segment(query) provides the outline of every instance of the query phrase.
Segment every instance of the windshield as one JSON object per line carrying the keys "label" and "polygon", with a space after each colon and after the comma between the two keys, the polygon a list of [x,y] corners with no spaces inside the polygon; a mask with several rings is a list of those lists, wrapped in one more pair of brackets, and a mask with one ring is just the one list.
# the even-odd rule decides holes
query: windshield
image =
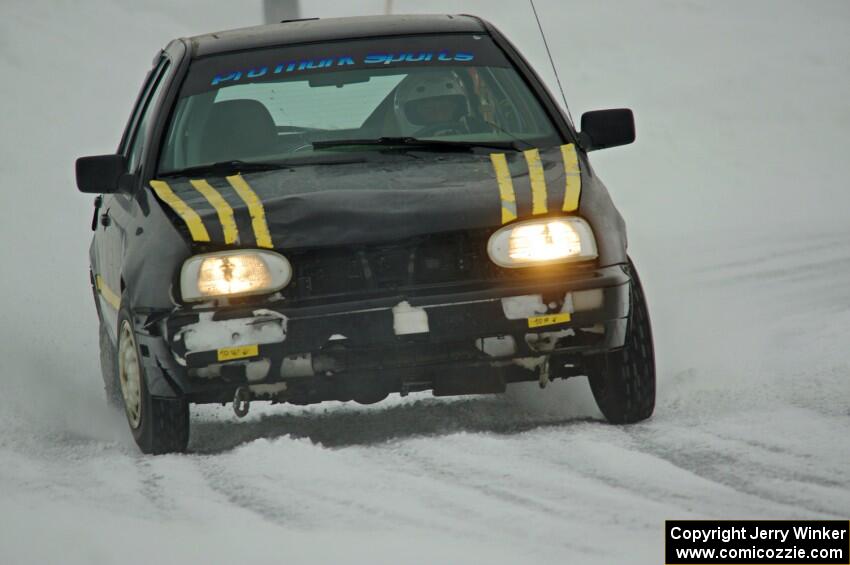
{"label": "windshield", "polygon": [[283,163],[305,160],[317,163],[339,161],[341,153],[377,158],[393,151],[422,151],[423,158],[469,145],[469,150],[501,147],[514,148],[543,147],[561,143],[557,133],[537,99],[501,51],[488,36],[462,34],[347,41],[256,50],[212,56],[194,61],[184,82],[173,113],[160,160],[159,174],[232,161],[252,163]]}

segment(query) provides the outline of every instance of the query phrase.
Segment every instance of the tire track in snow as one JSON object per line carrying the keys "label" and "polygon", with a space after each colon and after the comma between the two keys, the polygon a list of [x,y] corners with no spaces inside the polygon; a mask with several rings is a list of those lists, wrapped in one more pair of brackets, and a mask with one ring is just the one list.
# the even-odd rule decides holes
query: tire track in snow
{"label": "tire track in snow", "polygon": [[[294,529],[304,530],[319,529],[332,523],[338,526],[342,523],[355,529],[394,528],[400,527],[451,534],[456,532],[437,523],[401,511],[392,500],[382,499],[372,484],[368,489],[361,469],[346,469],[355,476],[355,480],[346,480],[349,488],[339,488],[337,476],[324,477],[322,467],[318,467],[314,476],[310,478],[295,474],[287,477],[287,469],[268,469],[268,461],[261,460],[250,464],[256,468],[246,472],[241,461],[251,461],[250,455],[241,456],[241,449],[231,454],[205,457],[197,461],[201,474],[209,488],[226,497],[233,505],[253,513],[265,520]],[[283,455],[275,463],[285,462],[288,442],[298,442],[284,437],[270,442],[263,441],[262,449],[269,454]],[[343,463],[350,467],[357,457],[353,454]],[[310,447],[319,452],[332,451],[317,445]],[[382,474],[383,469],[367,469],[366,473]],[[358,448],[349,448],[353,453]],[[255,447],[247,444],[246,449]]]}
{"label": "tire track in snow", "polygon": [[[601,553],[598,547],[575,540],[554,539],[549,535],[569,523],[565,513],[564,497],[559,500],[553,495],[561,484],[536,471],[533,459],[525,461],[519,467],[508,451],[501,448],[513,445],[515,434],[497,435],[482,433],[458,433],[445,437],[438,444],[422,440],[383,445],[370,452],[370,457],[377,461],[391,460],[394,468],[420,477],[428,483],[422,488],[435,491],[446,504],[439,509],[441,515],[458,520],[464,520],[486,537],[512,538],[533,548],[546,546],[555,547],[590,556],[597,556]],[[480,449],[481,444],[496,450]],[[532,543],[536,539],[542,544]]]}
{"label": "tire track in snow", "polygon": [[138,475],[138,488],[140,493],[162,517],[174,515],[177,507],[175,498],[179,493],[168,491],[166,485],[172,465],[170,460],[161,461],[148,457],[139,457],[135,467]]}
{"label": "tire track in snow", "polygon": [[[763,445],[722,434],[703,431],[688,430],[684,438],[687,444],[664,444],[671,430],[657,431],[648,431],[644,429],[630,432],[640,450],[704,479],[730,488],[742,494],[778,506],[773,510],[777,516],[798,515],[802,509],[813,518],[831,516],[837,519],[842,518],[841,503],[835,502],[831,505],[796,494],[794,489],[776,488],[775,483],[807,483],[815,486],[847,492],[847,484],[810,473],[801,472],[796,464],[787,464],[789,457],[793,462],[796,458],[794,453],[780,448],[768,449]],[[763,513],[767,509],[764,504],[752,506],[751,512]],[[776,464],[780,459],[786,462],[785,468]],[[763,463],[762,459],[772,459],[772,464]],[[728,506],[724,504],[724,512],[728,514]]]}
{"label": "tire track in snow", "polygon": [[218,460],[225,457],[221,456],[203,456],[194,460],[201,477],[207,487],[221,496],[230,504],[257,516],[262,520],[290,527],[308,529],[316,524],[310,523],[305,513],[299,512],[297,508],[303,509],[305,505],[297,503],[298,497],[294,497],[290,500],[288,505],[279,505],[273,504],[267,499],[251,491],[257,488],[248,481],[240,481],[229,467]]}
{"label": "tire track in snow", "polygon": [[778,244],[774,238],[752,241],[744,248],[737,252],[744,254],[743,258],[728,259],[713,263],[700,265],[693,269],[692,273],[702,276],[709,276],[732,272],[753,271],[757,272],[769,270],[766,266],[776,262],[783,263],[787,262],[789,257],[795,255],[806,256],[816,252],[828,251],[837,252],[844,250],[848,239],[848,233],[837,233],[821,234],[808,238],[797,238],[789,242],[782,242]]}

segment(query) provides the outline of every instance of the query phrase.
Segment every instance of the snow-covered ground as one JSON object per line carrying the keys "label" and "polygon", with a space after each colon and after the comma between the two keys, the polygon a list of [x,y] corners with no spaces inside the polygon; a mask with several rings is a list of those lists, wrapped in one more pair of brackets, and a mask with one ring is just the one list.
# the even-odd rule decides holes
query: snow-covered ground
{"label": "snow-covered ground", "polygon": [[[656,415],[648,422],[620,429],[602,423],[582,378],[544,390],[520,386],[504,397],[439,400],[423,395],[367,407],[340,405],[256,410],[238,422],[227,408],[196,409],[190,456],[143,457],[133,445],[123,416],[106,408],[97,365],[95,316],[86,274],[91,198],[75,193],[73,158],[114,148],[139,84],[155,51],[171,37],[255,23],[262,17],[259,3],[147,1],[35,2],[4,0],[0,6],[0,266],[0,561],[4,563],[163,563],[259,561],[385,563],[567,563],[662,563],[663,520],[673,518],[848,518],[850,507],[850,261],[850,3],[664,1],[587,3],[537,0],[574,114],[602,107],[632,106],[638,118],[638,143],[592,156],[629,223],[631,249],[645,280],[656,332],[660,384]],[[547,77],[551,77],[530,11],[520,2],[397,2],[396,11],[479,12],[506,31]],[[339,2],[309,2],[311,12],[325,17],[340,12]],[[384,2],[347,3],[341,13],[379,11]]]}

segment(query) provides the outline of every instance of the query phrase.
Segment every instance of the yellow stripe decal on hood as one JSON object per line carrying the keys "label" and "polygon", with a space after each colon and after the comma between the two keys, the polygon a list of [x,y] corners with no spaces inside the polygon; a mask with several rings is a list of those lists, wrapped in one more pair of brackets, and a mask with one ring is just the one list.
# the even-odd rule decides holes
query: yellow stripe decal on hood
{"label": "yellow stripe decal on hood", "polygon": [[494,153],[489,155],[493,165],[500,191],[502,220],[503,225],[517,218],[516,200],[511,175],[507,163],[505,155],[498,153]]}
{"label": "yellow stripe decal on hood", "polygon": [[194,241],[205,242],[210,242],[210,237],[199,215],[173,192],[169,185],[165,181],[157,180],[151,180],[150,184],[160,199],[167,203],[183,220],[186,224]]}
{"label": "yellow stripe decal on hood", "polygon": [[578,210],[581,190],[581,178],[578,157],[574,144],[561,145],[561,149],[565,172],[566,180],[565,196],[562,210],[565,212],[572,212]]}
{"label": "yellow stripe decal on hood", "polygon": [[205,180],[190,180],[191,185],[202,194],[215,209],[222,226],[225,243],[230,244],[236,243],[238,236],[238,229],[235,221],[233,209],[224,199],[218,191]]}
{"label": "yellow stripe decal on hood", "polygon": [[97,289],[106,302],[116,310],[120,310],[121,300],[120,296],[117,294],[105,284],[101,275],[96,275],[96,285]]}
{"label": "yellow stripe decal on hood", "polygon": [[236,175],[225,177],[230,184],[242,199],[248,207],[251,218],[257,245],[259,247],[272,249],[273,245],[268,226],[266,221],[264,208],[261,201],[241,175]]}
{"label": "yellow stripe decal on hood", "polygon": [[523,152],[528,166],[530,180],[532,193],[532,214],[536,215],[548,213],[547,193],[544,170],[538,149],[533,148]]}

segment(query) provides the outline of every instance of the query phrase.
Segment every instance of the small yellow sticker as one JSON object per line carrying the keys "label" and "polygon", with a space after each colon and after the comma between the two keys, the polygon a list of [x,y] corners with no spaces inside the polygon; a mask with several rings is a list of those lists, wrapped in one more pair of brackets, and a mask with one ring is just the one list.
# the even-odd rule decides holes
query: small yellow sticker
{"label": "small yellow sticker", "polygon": [[566,312],[558,313],[537,316],[528,318],[528,328],[534,328],[552,325],[569,322],[571,319],[570,313]]}
{"label": "small yellow sticker", "polygon": [[237,346],[236,347],[222,348],[217,350],[217,357],[218,361],[228,361],[251,357],[257,356],[259,354],[258,345]]}

